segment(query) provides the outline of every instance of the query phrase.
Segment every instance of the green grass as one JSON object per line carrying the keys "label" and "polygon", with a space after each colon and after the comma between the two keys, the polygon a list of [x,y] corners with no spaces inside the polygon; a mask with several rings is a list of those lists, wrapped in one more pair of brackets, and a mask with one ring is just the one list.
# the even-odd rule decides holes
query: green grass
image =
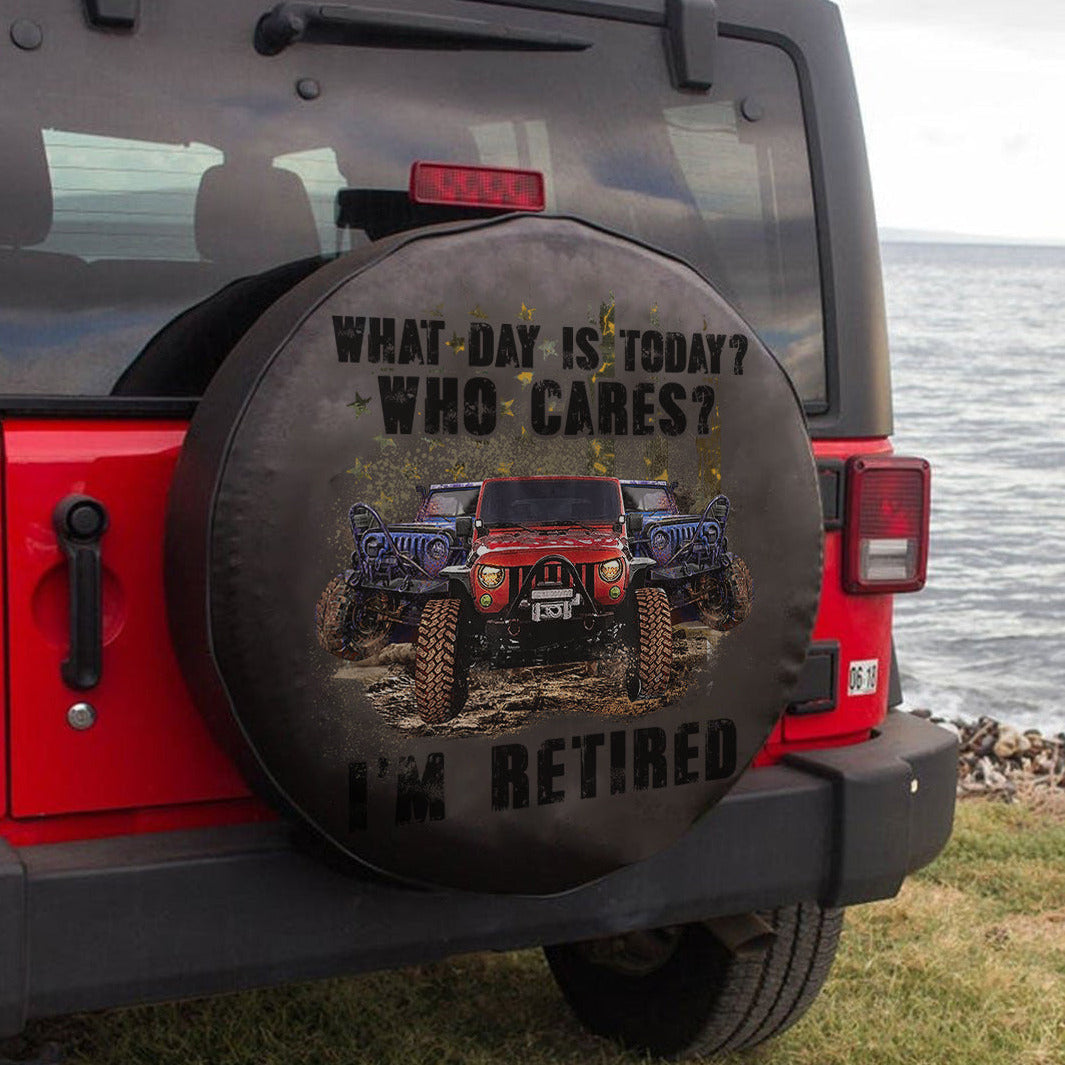
{"label": "green grass", "polygon": [[[746,1055],[727,1057],[722,1062],[773,1065],[1061,1065],[1065,1060],[1065,815],[1058,809],[978,800],[961,803],[954,839],[938,861],[909,881],[897,899],[851,909],[831,981],[804,1020],[783,1036]],[[299,1065],[366,1062],[387,1065],[630,1063],[645,1060],[584,1033],[568,1015],[538,951],[499,955],[478,955],[406,970],[199,1001],[123,1010],[34,1023],[21,1044],[8,1046],[7,1053],[53,1041],[63,1045],[67,1061],[97,1065]]]}

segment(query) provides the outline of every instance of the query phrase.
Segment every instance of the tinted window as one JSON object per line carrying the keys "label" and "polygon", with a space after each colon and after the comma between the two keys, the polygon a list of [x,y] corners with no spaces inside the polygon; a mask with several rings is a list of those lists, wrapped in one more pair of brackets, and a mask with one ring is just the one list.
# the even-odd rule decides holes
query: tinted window
{"label": "tinted window", "polygon": [[223,162],[223,152],[203,144],[178,145],[46,128],[42,136],[54,201],[51,230],[38,250],[77,256],[87,261],[110,258],[171,261],[195,261],[199,259],[192,233],[196,195],[205,171]]}
{"label": "tinted window", "polygon": [[[433,51],[301,43],[272,58],[257,55],[249,42],[263,3],[177,1],[126,38],[89,30],[76,4],[40,2],[49,48],[0,67],[0,374],[2,391],[107,394],[123,379],[123,391],[196,391],[262,306],[324,259],[370,240],[364,229],[338,228],[333,219],[342,189],[405,190],[414,159],[532,167],[545,173],[548,210],[588,218],[673,252],[695,264],[733,301],[787,367],[807,401],[825,399],[821,301],[807,151],[796,74],[788,55],[772,46],[725,38],[715,60],[715,88],[706,95],[671,88],[659,28],[507,9],[508,21],[576,32],[595,42],[588,51],[558,53]],[[153,341],[152,359],[203,360],[200,375],[124,374]],[[178,316],[225,289],[227,295],[183,322],[180,343],[167,343]],[[322,88],[317,100],[300,99],[294,85],[312,76]]]}
{"label": "tinted window", "polygon": [[626,511],[635,512],[662,511],[676,511],[669,494],[666,489],[643,485],[622,484],[622,492]]}
{"label": "tinted window", "polygon": [[486,482],[482,491],[479,515],[481,521],[488,525],[513,523],[538,525],[572,522],[594,522],[611,524],[619,519],[621,509],[617,481],[606,479],[549,478],[545,479],[519,479]]}
{"label": "tinted window", "polygon": [[472,516],[476,513],[477,504],[480,492],[478,487],[468,489],[453,489],[437,492],[431,492],[426,502],[425,515],[431,517]]}

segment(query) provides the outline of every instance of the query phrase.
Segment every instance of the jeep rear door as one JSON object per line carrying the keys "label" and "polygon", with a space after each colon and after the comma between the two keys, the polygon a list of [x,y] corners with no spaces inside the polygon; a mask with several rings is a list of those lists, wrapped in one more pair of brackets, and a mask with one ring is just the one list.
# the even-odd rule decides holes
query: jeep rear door
{"label": "jeep rear door", "polygon": [[[161,541],[169,478],[191,408],[230,348],[267,305],[318,265],[373,238],[367,228],[336,224],[338,206],[350,190],[403,192],[414,160],[528,167],[544,173],[549,211],[587,218],[688,258],[736,304],[790,372],[810,412],[834,417],[831,343],[839,330],[826,324],[822,284],[826,237],[814,223],[819,171],[811,166],[809,86],[801,57],[785,38],[766,34],[739,5],[725,5],[709,92],[674,87],[659,3],[608,4],[574,3],[575,15],[467,0],[406,0],[414,15],[474,20],[541,44],[531,47],[437,39],[387,28],[365,40],[337,34],[295,40],[269,56],[254,47],[255,30],[269,3],[195,0],[142,5],[135,25],[105,24],[73,0],[41,0],[27,17],[38,30],[5,40],[0,77],[0,333],[10,814],[20,817],[241,802],[247,791],[234,768],[208,737],[183,685],[167,635]],[[75,492],[100,501],[110,521],[100,541],[102,673],[98,684],[78,690],[62,679],[71,639],[69,564],[52,528],[56,505]],[[219,293],[227,312],[204,320],[197,306]],[[223,816],[216,805],[201,807],[207,819]]]}

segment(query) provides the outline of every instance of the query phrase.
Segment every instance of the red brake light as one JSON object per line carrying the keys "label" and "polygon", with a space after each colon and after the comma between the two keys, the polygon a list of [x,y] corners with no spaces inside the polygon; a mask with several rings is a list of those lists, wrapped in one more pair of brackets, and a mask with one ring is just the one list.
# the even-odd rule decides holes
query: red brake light
{"label": "red brake light", "polygon": [[545,190],[543,174],[539,171],[418,161],[412,164],[410,175],[409,198],[414,203],[490,208],[519,211],[543,211],[545,206]]}
{"label": "red brake light", "polygon": [[924,459],[871,456],[851,458],[848,462],[846,485],[847,499],[844,550],[844,588],[851,593],[874,593],[916,591],[925,586],[929,532],[930,466]]}

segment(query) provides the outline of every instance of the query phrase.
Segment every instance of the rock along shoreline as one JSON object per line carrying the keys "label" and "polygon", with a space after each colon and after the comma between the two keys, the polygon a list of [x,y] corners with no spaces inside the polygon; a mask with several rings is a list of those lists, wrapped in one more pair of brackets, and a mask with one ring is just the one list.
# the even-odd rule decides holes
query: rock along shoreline
{"label": "rock along shoreline", "polygon": [[1023,730],[986,716],[970,721],[937,717],[928,709],[915,709],[909,712],[915,716],[927,719],[955,734],[959,740],[958,795],[991,794],[1011,799],[1019,789],[1052,792],[1056,789],[1065,791],[1065,731],[1049,737],[1036,729]]}

